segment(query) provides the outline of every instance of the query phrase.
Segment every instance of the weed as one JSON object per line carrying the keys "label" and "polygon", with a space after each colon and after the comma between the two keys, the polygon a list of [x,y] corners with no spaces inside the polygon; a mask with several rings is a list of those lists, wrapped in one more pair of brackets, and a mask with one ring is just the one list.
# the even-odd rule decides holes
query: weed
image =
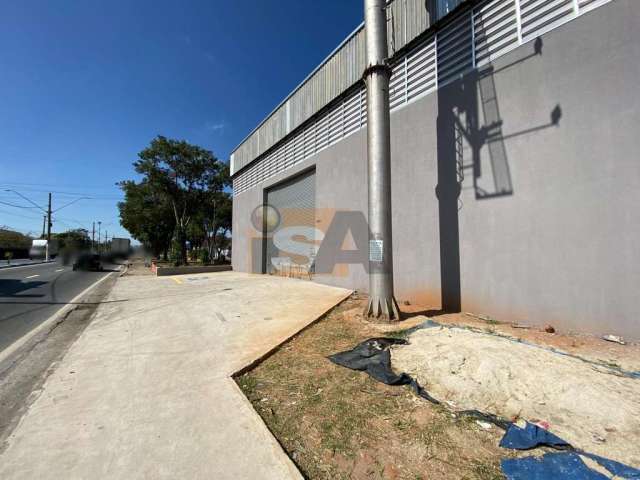
{"label": "weed", "polygon": [[411,329],[407,329],[405,330],[401,330],[393,331],[385,333],[385,336],[393,338],[406,339],[410,335],[411,331]]}
{"label": "weed", "polygon": [[[487,434],[451,416],[445,408],[418,399],[408,388],[387,386],[374,381],[364,373],[353,371],[334,365],[326,359],[327,355],[352,348],[357,343],[380,334],[369,326],[342,313],[364,306],[363,300],[349,299],[248,373],[235,378],[239,386],[307,479],[345,479],[355,477],[354,469],[375,479],[387,476],[386,466],[390,463],[402,466],[401,478],[429,479],[436,478],[452,479],[467,478],[493,479],[498,459],[502,456],[495,439],[495,450],[487,445]],[[412,331],[395,331],[384,335],[397,338],[406,338]]]}
{"label": "weed", "polygon": [[256,391],[257,381],[254,377],[247,373],[238,378],[238,383],[245,396],[251,400],[253,400],[256,396]]}
{"label": "weed", "polygon": [[499,464],[497,462],[477,461],[475,460],[471,462],[472,470],[476,479],[483,480],[502,480],[505,478],[501,471]]}

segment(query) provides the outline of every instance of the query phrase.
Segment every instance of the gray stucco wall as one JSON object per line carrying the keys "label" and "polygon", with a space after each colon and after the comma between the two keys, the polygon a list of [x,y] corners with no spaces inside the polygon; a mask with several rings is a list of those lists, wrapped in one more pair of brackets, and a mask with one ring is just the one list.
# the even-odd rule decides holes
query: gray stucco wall
{"label": "gray stucco wall", "polygon": [[[640,168],[637,144],[640,131],[640,98],[636,81],[640,75],[640,4],[634,0],[617,0],[542,36],[541,55],[531,42],[500,58],[494,64],[392,113],[392,178],[395,280],[397,297],[433,306],[479,312],[507,321],[550,323],[562,329],[599,333],[616,333],[640,340],[640,328],[635,301],[640,285],[640,214]],[[251,211],[262,201],[262,189],[315,164],[316,172],[316,207],[328,213],[334,209],[366,212],[366,130],[362,130],[261,186],[234,197],[233,265],[236,270],[251,271],[246,235]],[[350,266],[346,274],[316,277],[316,281],[366,290],[367,276],[361,266]],[[490,94],[493,81],[498,104],[481,100]]]}

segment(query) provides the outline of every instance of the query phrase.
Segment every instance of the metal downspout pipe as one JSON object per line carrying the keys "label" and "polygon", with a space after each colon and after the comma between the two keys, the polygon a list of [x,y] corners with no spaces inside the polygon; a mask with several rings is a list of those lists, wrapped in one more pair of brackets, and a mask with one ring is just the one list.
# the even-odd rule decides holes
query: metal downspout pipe
{"label": "metal downspout pipe", "polygon": [[369,302],[364,316],[379,318],[386,320],[400,320],[398,305],[394,297],[393,273],[392,234],[390,125],[389,86],[391,71],[388,62],[386,0],[365,0],[366,69],[364,74],[367,90],[367,114],[368,204],[369,240]]}

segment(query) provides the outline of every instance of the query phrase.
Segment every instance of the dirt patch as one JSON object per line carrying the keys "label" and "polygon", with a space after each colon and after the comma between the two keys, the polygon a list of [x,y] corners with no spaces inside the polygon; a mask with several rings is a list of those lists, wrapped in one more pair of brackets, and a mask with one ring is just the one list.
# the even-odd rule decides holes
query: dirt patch
{"label": "dirt patch", "polygon": [[364,322],[358,313],[364,308],[364,299],[352,298],[343,303],[318,323],[298,335],[253,370],[235,379],[285,450],[308,479],[492,479],[501,478],[499,460],[514,454],[497,446],[503,432],[495,427],[485,430],[472,419],[454,416],[446,409],[416,397],[407,387],[391,387],[375,382],[365,374],[336,366],[326,359],[328,355],[351,348],[364,339],[381,335],[379,328]]}
{"label": "dirt patch", "polygon": [[640,442],[640,379],[625,377],[616,369],[591,363],[538,346],[515,341],[487,333],[447,327],[427,327],[408,335],[409,345],[392,347],[392,364],[396,370],[410,374],[436,398],[453,403],[457,409],[476,409],[512,419],[522,419],[549,424],[548,429],[574,446],[636,467],[640,466],[640,455],[636,447]]}
{"label": "dirt patch", "polygon": [[413,304],[401,306],[403,311],[406,315],[416,316],[420,314],[430,317],[442,324],[477,328],[491,333],[495,333],[512,338],[550,347],[592,360],[610,364],[631,371],[640,371],[640,345],[632,343],[621,345],[603,340],[595,336],[576,333],[548,333],[544,331],[544,321],[541,321],[541,325],[520,325],[508,318],[495,318],[476,312],[450,313],[445,314],[437,310],[430,309],[426,305]]}

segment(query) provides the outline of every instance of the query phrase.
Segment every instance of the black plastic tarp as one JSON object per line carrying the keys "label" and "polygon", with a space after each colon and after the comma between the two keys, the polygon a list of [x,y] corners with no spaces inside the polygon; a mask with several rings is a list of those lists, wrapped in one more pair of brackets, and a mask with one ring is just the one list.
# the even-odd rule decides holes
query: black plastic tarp
{"label": "black plastic tarp", "polygon": [[[590,458],[614,475],[624,479],[640,480],[640,471],[624,464],[575,449],[569,443],[540,426],[527,422],[523,428],[501,417],[476,410],[455,411],[459,415],[465,415],[492,423],[506,431],[500,443],[501,447],[510,449],[527,450],[543,446],[565,451],[547,453],[541,456],[505,459],[501,462],[502,469],[508,480],[551,480],[558,479],[575,480],[579,479],[590,480],[598,480],[610,478],[586,466],[581,456]],[[354,370],[364,371],[377,381],[389,385],[409,385],[416,394],[436,404],[441,403],[418,384],[416,380],[406,373],[396,374],[391,367],[391,357],[389,349],[392,345],[405,345],[409,342],[404,339],[380,337],[366,340],[357,345],[353,349],[331,355],[327,358],[335,364]]]}

